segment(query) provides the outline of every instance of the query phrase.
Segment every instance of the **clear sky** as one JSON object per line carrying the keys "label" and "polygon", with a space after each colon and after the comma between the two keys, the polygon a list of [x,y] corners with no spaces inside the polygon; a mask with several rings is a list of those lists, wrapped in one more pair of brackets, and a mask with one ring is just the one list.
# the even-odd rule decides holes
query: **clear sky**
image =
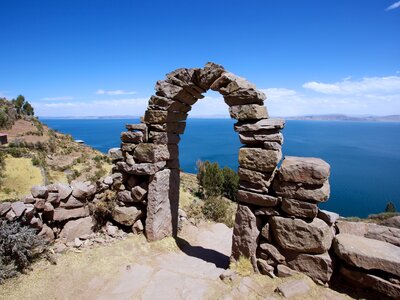
{"label": "clear sky", "polygon": [[[310,114],[343,113],[354,115],[374,114],[379,115],[400,114],[400,0],[339,0],[331,1],[311,0],[263,1],[213,0],[108,1],[100,0],[0,0],[0,95],[9,98],[22,94],[33,104],[38,116],[142,115],[157,80],[162,79],[166,73],[179,67],[201,67],[208,61],[219,63],[230,71],[251,81],[266,92],[268,99],[265,103],[271,115],[287,116]],[[209,92],[206,99],[201,100],[193,107],[192,116],[227,115],[227,108],[218,94]]]}

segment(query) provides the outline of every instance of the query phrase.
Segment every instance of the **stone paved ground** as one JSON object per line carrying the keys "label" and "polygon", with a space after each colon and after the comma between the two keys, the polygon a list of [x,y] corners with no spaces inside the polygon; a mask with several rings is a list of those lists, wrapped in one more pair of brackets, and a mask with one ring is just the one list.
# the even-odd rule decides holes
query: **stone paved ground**
{"label": "stone paved ground", "polygon": [[183,228],[177,245],[174,240],[170,239],[148,244],[143,237],[133,236],[110,245],[84,250],[80,253],[70,252],[59,256],[57,265],[51,265],[45,262],[39,262],[31,273],[9,281],[0,287],[0,299],[147,299],[267,299],[282,298],[273,292],[279,284],[292,280],[303,280],[310,288],[306,294],[299,295],[296,299],[345,299],[344,297],[328,289],[317,286],[309,279],[304,277],[285,279],[271,279],[265,276],[254,275],[248,276],[235,276],[233,280],[220,281],[219,276],[228,264],[231,244],[231,230],[222,224],[213,224],[201,223],[198,228],[187,223]]}

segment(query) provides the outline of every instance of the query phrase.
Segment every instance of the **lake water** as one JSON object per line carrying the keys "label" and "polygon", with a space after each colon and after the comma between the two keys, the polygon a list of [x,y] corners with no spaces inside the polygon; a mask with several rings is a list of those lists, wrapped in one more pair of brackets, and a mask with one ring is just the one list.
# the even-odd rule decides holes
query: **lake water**
{"label": "lake water", "polygon": [[[400,123],[345,122],[311,121],[294,121],[288,120],[283,131],[285,139],[283,150],[284,155],[320,157],[331,164],[331,197],[329,201],[321,205],[322,208],[338,212],[344,216],[357,216],[364,217],[369,214],[383,212],[388,201],[394,202],[396,208],[400,210]],[[234,120],[224,119],[189,119],[185,133],[182,137],[180,144],[180,156],[181,168],[187,172],[195,173],[197,159],[215,161],[222,166],[227,166],[236,170],[238,166],[237,157],[238,150],[241,146],[238,136],[233,130]],[[119,147],[119,136],[126,123],[138,123],[139,119],[41,119],[50,127],[64,133],[69,133],[76,139],[82,139],[89,145],[103,152],[113,147]]]}

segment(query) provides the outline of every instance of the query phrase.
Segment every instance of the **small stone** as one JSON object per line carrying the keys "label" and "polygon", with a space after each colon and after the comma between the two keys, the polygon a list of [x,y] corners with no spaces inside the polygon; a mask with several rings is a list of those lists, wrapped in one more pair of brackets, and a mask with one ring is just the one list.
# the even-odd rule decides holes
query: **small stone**
{"label": "small stone", "polygon": [[90,198],[94,195],[96,191],[96,187],[85,182],[75,180],[71,182],[72,192],[72,194],[75,198],[80,199],[86,199]]}
{"label": "small stone", "polygon": [[31,193],[34,198],[41,198],[45,199],[47,196],[48,191],[46,187],[44,186],[33,186],[31,189]]}
{"label": "small stone", "polygon": [[113,178],[110,176],[106,176],[105,178],[104,176],[103,183],[107,185],[112,185],[113,183]]}
{"label": "small stone", "polygon": [[91,217],[90,216],[88,217],[82,218],[75,220],[68,221],[64,226],[60,234],[60,238],[65,239],[66,242],[71,242],[78,238],[78,239],[84,237],[93,233],[94,222],[93,221]]}
{"label": "small stone", "polygon": [[0,202],[0,216],[4,216],[11,208],[11,202]]}
{"label": "small stone", "polygon": [[271,240],[270,227],[269,223],[266,223],[264,227],[262,228],[261,232],[261,236],[262,236],[268,241],[270,241]]}
{"label": "small stone", "polygon": [[76,208],[84,206],[87,203],[83,200],[80,200],[71,195],[69,198],[61,202],[60,203],[60,207],[65,208]]}
{"label": "small stone", "polygon": [[118,227],[110,224],[107,224],[106,227],[106,231],[109,236],[114,237],[116,236],[118,231]]}
{"label": "small stone", "polygon": [[82,242],[79,238],[75,238],[74,241],[74,247],[78,248],[82,246],[83,242],[83,240]]}
{"label": "small stone", "polygon": [[272,259],[276,262],[279,263],[283,263],[285,260],[285,258],[279,251],[275,246],[269,243],[261,243],[259,246],[259,254],[261,258],[268,260],[268,259]]}
{"label": "small stone", "polygon": [[28,221],[32,219],[35,213],[35,209],[33,204],[25,204],[26,209],[25,212],[25,217]]}
{"label": "small stone", "polygon": [[125,190],[117,193],[117,200],[123,202],[128,203],[130,203],[137,202],[133,199],[131,191]]}
{"label": "small stone", "polygon": [[281,284],[277,287],[276,291],[286,298],[290,298],[306,294],[310,291],[310,288],[308,284],[303,280],[292,280]]}
{"label": "small stone", "polygon": [[16,218],[16,216],[13,210],[11,209],[5,214],[5,218],[9,221],[14,221]]}
{"label": "small stone", "polygon": [[[33,196],[29,195],[27,195],[22,198],[24,203],[27,204],[33,204],[37,201],[36,200]],[[0,210],[0,216],[1,214],[1,208]],[[1,202],[0,204],[1,206]]]}
{"label": "small stone", "polygon": [[43,238],[47,243],[52,242],[55,238],[54,232],[53,231],[50,227],[45,224],[44,223],[42,229],[39,233],[38,236]]}
{"label": "small stone", "polygon": [[46,203],[44,199],[37,198],[35,203],[34,205],[35,209],[40,211],[44,210],[45,206],[45,202]]}
{"label": "small stone", "polygon": [[146,194],[147,194],[147,190],[139,186],[136,186],[131,189],[131,193],[133,197],[133,199],[137,201],[138,202],[143,201]]}
{"label": "small stone", "polygon": [[137,208],[133,206],[129,207],[124,207],[116,206],[113,211],[112,214],[112,218],[117,222],[123,225],[130,226],[132,226],[143,214],[143,212]]}
{"label": "small stone", "polygon": [[123,154],[120,148],[112,148],[108,150],[108,155],[113,162],[123,160]]}
{"label": "small stone", "polygon": [[68,198],[72,193],[72,188],[68,185],[60,183],[58,183],[57,186],[58,192],[58,196],[61,201]]}
{"label": "small stone", "polygon": [[267,261],[266,261],[262,259],[257,259],[257,265],[259,270],[261,274],[266,275],[272,275],[270,274],[274,272],[274,267],[268,264]]}
{"label": "small stone", "polygon": [[30,224],[32,228],[38,229],[42,229],[43,225],[43,223],[39,218],[35,217],[34,217],[30,220]]}
{"label": "small stone", "polygon": [[144,231],[144,227],[142,222],[140,219],[138,220],[133,224],[132,228],[132,232],[135,234],[139,234],[143,232]]}
{"label": "small stone", "polygon": [[282,264],[279,264],[277,267],[277,276],[281,278],[291,277],[292,276],[297,274],[299,273],[286,266]]}

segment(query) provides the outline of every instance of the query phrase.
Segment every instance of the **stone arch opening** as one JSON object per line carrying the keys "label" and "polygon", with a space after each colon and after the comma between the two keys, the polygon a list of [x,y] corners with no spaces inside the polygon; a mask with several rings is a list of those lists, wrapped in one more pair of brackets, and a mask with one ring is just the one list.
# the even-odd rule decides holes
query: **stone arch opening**
{"label": "stone arch opening", "polygon": [[207,63],[204,68],[181,68],[167,74],[165,79],[157,81],[155,88],[155,95],[151,96],[141,124],[127,124],[128,131],[121,134],[122,143],[121,147],[126,161],[117,162],[117,169],[132,182],[131,186],[138,184],[143,187],[141,193],[147,192],[145,231],[148,241],[158,240],[168,236],[176,236],[177,232],[179,197],[179,155],[178,144],[180,140],[179,135],[184,133],[188,114],[194,104],[205,96],[202,95],[210,89],[220,93],[228,106],[231,117],[239,121],[234,126],[244,147],[239,150],[239,174],[241,178],[239,196],[241,201],[255,205],[266,202],[276,202],[276,198],[268,197],[268,189],[271,184],[275,169],[281,158],[281,146],[283,139],[280,132],[285,122],[281,119],[270,119],[266,108],[263,104],[266,98],[265,94],[258,90],[254,84],[225,70],[222,66],[212,63]]}

